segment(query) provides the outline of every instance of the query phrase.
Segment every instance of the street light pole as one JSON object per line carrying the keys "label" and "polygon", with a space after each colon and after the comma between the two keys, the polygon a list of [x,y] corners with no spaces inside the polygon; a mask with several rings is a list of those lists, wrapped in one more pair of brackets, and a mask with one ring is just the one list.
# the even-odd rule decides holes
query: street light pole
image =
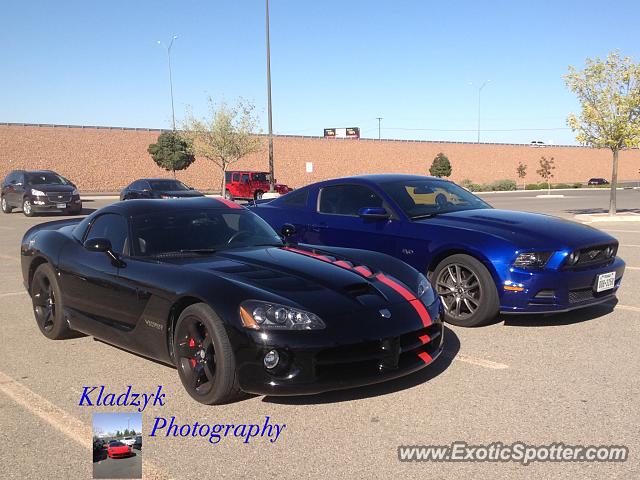
{"label": "street light pole", "polygon": [[274,169],[273,146],[272,110],[271,85],[270,58],[270,50],[269,5],[269,0],[266,0],[266,54],[268,103],[268,142],[269,162],[270,184],[270,192],[274,192]]}
{"label": "street light pole", "polygon": [[480,136],[481,114],[480,116],[481,110],[481,93],[483,89],[490,81],[491,80],[487,80],[479,87],[478,92],[478,118],[477,125],[478,123],[477,130],[477,143],[480,143]]}
{"label": "street light pole", "polygon": [[378,121],[378,128],[379,132],[378,139],[379,141],[381,138],[381,119],[382,121],[383,117],[376,117]]}
{"label": "street light pole", "polygon": [[157,41],[158,44],[164,47],[167,51],[168,67],[170,88],[170,92],[172,115],[172,128],[175,132],[176,127],[175,122],[175,115],[174,102],[173,91],[172,78],[171,59],[171,55],[170,57],[171,50],[174,40],[178,38],[178,36],[174,35],[171,40],[167,48],[164,43],[160,41]]}

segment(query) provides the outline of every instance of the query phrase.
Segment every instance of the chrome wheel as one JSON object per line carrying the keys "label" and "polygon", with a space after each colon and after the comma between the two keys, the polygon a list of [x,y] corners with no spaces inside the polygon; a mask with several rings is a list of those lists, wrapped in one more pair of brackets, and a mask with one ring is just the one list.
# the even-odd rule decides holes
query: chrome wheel
{"label": "chrome wheel", "polygon": [[30,201],[28,200],[24,200],[23,205],[23,213],[28,216],[31,215],[32,211],[32,207]]}
{"label": "chrome wheel", "polygon": [[436,292],[441,298],[445,309],[449,315],[458,319],[464,319],[470,317],[477,311],[481,304],[482,296],[482,290],[480,282],[475,272],[468,267],[457,263],[453,263],[448,265],[440,271],[436,280]]}

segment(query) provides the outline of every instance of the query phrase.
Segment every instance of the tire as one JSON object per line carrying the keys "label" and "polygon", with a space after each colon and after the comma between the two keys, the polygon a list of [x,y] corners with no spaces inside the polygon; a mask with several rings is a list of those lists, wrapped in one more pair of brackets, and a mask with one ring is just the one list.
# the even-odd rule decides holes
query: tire
{"label": "tire", "polygon": [[49,263],[44,263],[36,269],[31,282],[30,290],[35,318],[40,331],[49,339],[56,340],[70,338],[77,335],[68,326],[63,309],[62,296],[61,291],[57,282],[55,271]]}
{"label": "tire", "polygon": [[456,254],[446,258],[439,263],[431,276],[435,291],[441,298],[444,308],[444,320],[451,324],[466,327],[473,327],[486,324],[495,318],[499,310],[499,302],[498,295],[494,280],[485,266],[478,260],[471,256],[463,254]]}
{"label": "tire", "polygon": [[262,199],[264,192],[260,190],[257,190],[254,194],[254,198],[255,200]]}
{"label": "tire", "polygon": [[225,194],[224,195],[225,199],[233,201],[234,200],[233,196],[230,192],[229,190],[225,190]]}
{"label": "tire", "polygon": [[203,303],[197,303],[186,308],[181,314],[176,324],[173,345],[174,357],[180,379],[188,394],[200,403],[211,405],[229,403],[241,397],[241,391],[238,385],[235,357],[224,324],[211,307]]}
{"label": "tire", "polygon": [[33,217],[34,215],[33,208],[30,200],[28,199],[24,199],[22,205],[22,210],[24,215],[28,217]]}
{"label": "tire", "polygon": [[5,197],[3,195],[0,201],[1,205],[2,212],[7,214],[11,213],[13,209],[7,202]]}

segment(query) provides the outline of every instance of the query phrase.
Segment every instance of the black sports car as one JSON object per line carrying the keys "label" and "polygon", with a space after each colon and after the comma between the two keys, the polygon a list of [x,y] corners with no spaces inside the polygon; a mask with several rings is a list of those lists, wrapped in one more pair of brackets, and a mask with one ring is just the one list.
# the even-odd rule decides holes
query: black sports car
{"label": "black sports car", "polygon": [[[323,247],[321,251],[304,245],[287,245],[260,217],[226,199],[199,198],[167,201],[137,200],[116,203],[97,211],[80,222],[72,220],[45,223],[29,229],[22,240],[21,254],[24,282],[32,298],[37,325],[46,337],[59,340],[80,331],[130,351],[176,366],[187,393],[204,404],[232,401],[241,391],[272,395],[307,394],[373,383],[407,374],[429,365],[442,351],[441,304],[425,277],[411,267],[385,254],[353,249]],[[293,226],[284,225],[283,236],[291,235]]]}
{"label": "black sports car", "polygon": [[123,189],[120,194],[120,200],[139,199],[165,199],[190,197],[201,197],[205,195],[177,180],[171,179],[155,179],[149,178],[147,179],[140,179],[133,182]]}

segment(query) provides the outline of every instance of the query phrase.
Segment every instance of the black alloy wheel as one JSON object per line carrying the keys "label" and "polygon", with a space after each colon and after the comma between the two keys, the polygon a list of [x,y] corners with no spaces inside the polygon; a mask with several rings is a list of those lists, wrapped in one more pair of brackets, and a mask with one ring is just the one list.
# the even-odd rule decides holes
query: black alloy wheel
{"label": "black alloy wheel", "polygon": [[41,331],[46,337],[54,340],[67,338],[71,337],[73,332],[68,328],[63,309],[61,292],[56,279],[55,271],[49,263],[44,263],[37,268],[35,272],[31,283],[30,290],[35,318],[38,326]]}

